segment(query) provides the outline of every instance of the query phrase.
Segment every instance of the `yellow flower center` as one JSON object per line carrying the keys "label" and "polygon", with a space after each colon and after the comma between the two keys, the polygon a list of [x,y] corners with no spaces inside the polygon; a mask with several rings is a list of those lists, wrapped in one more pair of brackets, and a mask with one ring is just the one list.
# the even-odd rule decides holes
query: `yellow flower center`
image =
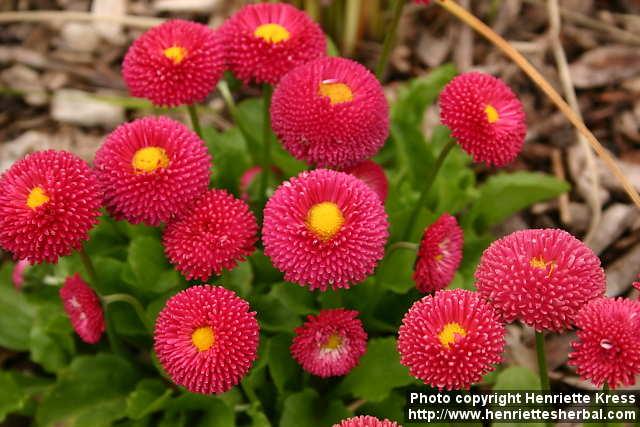
{"label": "yellow flower center", "polygon": [[342,338],[336,333],[332,333],[322,347],[324,349],[330,350],[334,350],[338,348],[342,345]]}
{"label": "yellow flower center", "polygon": [[187,51],[185,48],[178,46],[173,46],[168,48],[164,49],[163,53],[166,58],[169,59],[176,65],[180,64],[187,56]]}
{"label": "yellow flower center", "polygon": [[132,165],[137,173],[149,173],[153,172],[159,168],[166,168],[169,164],[169,159],[164,149],[159,147],[145,147],[138,150],[134,155],[132,161]]}
{"label": "yellow flower center", "polygon": [[289,40],[290,34],[288,30],[284,27],[279,24],[270,23],[266,24],[263,24],[257,27],[254,32],[255,36],[260,38],[267,42],[276,44],[285,41]]}
{"label": "yellow flower center", "polygon": [[48,202],[50,199],[45,192],[43,188],[37,186],[32,189],[28,195],[26,203],[28,207],[34,210]]}
{"label": "yellow flower center", "polygon": [[498,121],[500,117],[498,111],[492,105],[488,105],[485,107],[485,111],[487,118],[488,122],[492,124]]}
{"label": "yellow flower center", "polygon": [[546,277],[550,277],[556,267],[556,265],[555,261],[547,261],[542,257],[544,256],[540,255],[531,259],[530,262],[531,267],[542,270],[546,271],[547,268],[550,267],[549,273]]}
{"label": "yellow flower center", "polygon": [[197,328],[193,333],[191,337],[193,345],[197,348],[200,352],[208,350],[215,344],[215,335],[213,329],[208,326]]}
{"label": "yellow flower center", "polygon": [[451,344],[453,344],[461,338],[466,336],[467,332],[459,323],[453,322],[445,324],[443,328],[439,334],[438,333],[438,338],[442,346],[446,349],[450,349]]}
{"label": "yellow flower center", "polygon": [[345,221],[344,217],[339,207],[334,202],[323,202],[312,206],[307,215],[307,226],[318,238],[324,241],[328,241],[338,233]]}
{"label": "yellow flower center", "polygon": [[322,81],[319,86],[319,95],[329,98],[332,105],[344,103],[349,102],[353,100],[353,93],[348,85],[343,83],[328,81]]}

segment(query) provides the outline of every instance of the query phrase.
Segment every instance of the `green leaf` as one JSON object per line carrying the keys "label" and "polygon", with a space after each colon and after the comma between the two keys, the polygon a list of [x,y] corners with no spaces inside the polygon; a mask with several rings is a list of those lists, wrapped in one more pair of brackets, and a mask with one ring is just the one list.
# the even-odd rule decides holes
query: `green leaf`
{"label": "green leaf", "polygon": [[126,361],[114,355],[99,354],[94,356],[84,356],[76,358],[67,369],[61,371],[57,384],[45,395],[36,412],[36,421],[38,425],[44,427],[55,426],[78,427],[82,426],[103,427],[110,426],[112,422],[125,416],[126,412],[126,398],[137,382],[138,375],[135,369]]}
{"label": "green leaf", "polygon": [[7,262],[2,265],[0,269],[0,346],[17,351],[25,351],[29,349],[30,341],[30,330],[35,318],[36,308],[30,304],[22,293],[16,291],[12,284],[11,275],[13,264]]}
{"label": "green leaf", "polygon": [[176,286],[180,283],[180,276],[168,263],[165,257],[163,247],[161,243],[158,239],[148,236],[141,236],[133,239],[130,245],[128,259],[128,263],[133,274],[133,286],[147,293],[162,293]]}
{"label": "green leaf", "polygon": [[199,427],[233,427],[236,425],[235,420],[235,414],[233,410],[226,405],[223,401],[217,399],[210,402],[208,411],[196,426]]}
{"label": "green leaf", "polygon": [[0,424],[4,421],[7,415],[20,410],[23,406],[27,397],[23,390],[19,386],[14,379],[12,373],[3,371],[0,371]]}
{"label": "green leaf", "polygon": [[401,294],[405,294],[415,287],[415,283],[413,280],[413,268],[416,258],[417,252],[403,249],[397,249],[385,257],[381,262],[376,273],[376,278],[381,286],[394,292]]}
{"label": "green leaf", "polygon": [[258,319],[261,329],[271,332],[289,332],[301,324],[299,317],[289,311],[285,305],[277,298],[273,294],[261,295],[250,301],[253,309],[259,313]]}
{"label": "green leaf", "polygon": [[157,379],[144,379],[137,384],[135,390],[127,397],[127,416],[135,420],[139,420],[148,415],[163,409],[166,403],[170,398],[172,391],[165,386],[163,382]]}
{"label": "green leaf", "polygon": [[293,338],[291,334],[279,334],[272,338],[269,342],[267,354],[269,372],[278,391],[282,394],[287,390],[294,390],[298,388],[301,382],[301,371],[300,367],[295,360],[291,357],[290,348]]}
{"label": "green leaf", "polygon": [[57,300],[41,304],[39,304],[33,327],[30,332],[30,345],[31,359],[35,362],[40,364],[46,370],[50,372],[56,372],[67,365],[75,351],[74,333],[67,315],[63,310],[60,300]]}
{"label": "green leaf", "polygon": [[280,301],[291,311],[299,315],[306,315],[314,313],[317,311],[315,304],[314,294],[306,288],[293,283],[284,282],[286,283],[278,283],[272,286],[271,294]]}
{"label": "green leaf", "polygon": [[570,189],[569,184],[554,177],[540,173],[522,172],[510,173],[504,173],[490,177],[479,189],[479,196],[477,201],[471,208],[464,220],[465,224],[472,225],[479,233],[499,223],[513,214],[535,203],[557,197]]}
{"label": "green leaf", "polygon": [[434,102],[445,85],[455,76],[456,72],[455,67],[450,64],[446,64],[431,71],[428,75],[416,78],[412,80],[400,90],[396,103],[392,106],[391,113],[392,121],[397,123],[401,121],[416,126],[421,124],[426,108]]}
{"label": "green leaf", "polygon": [[238,190],[240,179],[244,172],[251,167],[251,159],[248,153],[247,145],[241,133],[238,128],[231,128],[224,132],[218,132],[212,128],[205,127],[203,130],[204,139],[213,158],[212,181],[212,185],[217,188],[224,188],[238,195]]}
{"label": "green leaf", "polygon": [[324,427],[332,425],[350,416],[350,413],[341,401],[335,400],[328,401],[326,398],[321,398],[315,390],[310,389],[306,389],[301,392],[289,396],[285,401],[282,416],[280,422],[280,427]]}
{"label": "green leaf", "polygon": [[394,388],[409,385],[415,381],[409,374],[407,368],[400,364],[399,357],[396,347],[396,341],[394,337],[372,339],[368,342],[367,351],[358,364],[345,378],[338,390],[343,393],[349,393],[358,398],[373,402],[378,402],[386,399]]}
{"label": "green leaf", "polygon": [[234,291],[241,297],[246,298],[251,291],[252,284],[254,276],[253,273],[251,263],[247,262],[240,262],[237,266],[230,271],[224,270],[222,276],[221,281],[225,287]]}
{"label": "green leaf", "polygon": [[[527,368],[520,366],[510,366],[499,373],[493,387],[493,391],[539,390],[540,390],[540,381],[539,376]],[[504,427],[541,427],[545,425],[544,423],[503,423]]]}
{"label": "green leaf", "polygon": [[527,368],[522,366],[510,366],[499,373],[493,388],[494,391],[526,390],[540,390],[540,380],[537,374],[536,374]]}

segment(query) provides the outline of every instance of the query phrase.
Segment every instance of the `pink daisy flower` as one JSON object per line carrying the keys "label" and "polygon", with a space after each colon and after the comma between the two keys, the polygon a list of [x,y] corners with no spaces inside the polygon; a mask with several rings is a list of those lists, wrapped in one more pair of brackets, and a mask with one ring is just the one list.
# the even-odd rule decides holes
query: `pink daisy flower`
{"label": "pink daisy flower", "polygon": [[123,66],[123,78],[132,95],[149,99],[156,105],[173,107],[184,104],[191,104],[203,101],[214,88],[222,76],[224,69],[223,49],[218,36],[212,29],[198,23],[181,20],[170,20],[147,31],[132,43],[124,59]]}
{"label": "pink daisy flower", "polygon": [[[640,280],[639,280],[637,281],[632,284],[634,288],[637,288],[635,289],[640,290]],[[637,277],[640,279],[640,275]]]}
{"label": "pink daisy flower", "polygon": [[226,21],[220,29],[226,51],[227,66],[237,78],[246,83],[250,82],[276,84],[284,74],[298,66],[326,55],[326,44],[325,37],[320,27],[303,12],[290,5],[283,3],[260,3],[245,6]]}
{"label": "pink daisy flower", "polygon": [[255,312],[251,311],[248,303],[236,295],[233,291],[220,287],[206,285],[191,287],[170,298],[157,318],[154,337],[154,347],[159,360],[169,376],[175,383],[194,393],[209,394],[226,392],[239,382],[246,375],[256,358],[259,339],[259,328]]}
{"label": "pink daisy flower", "polygon": [[311,172],[303,172],[296,178],[282,184],[268,202],[264,212],[263,239],[266,255],[270,257],[275,267],[285,273],[285,280],[325,291],[329,288],[348,288],[352,284],[359,283],[372,273],[377,263],[384,255],[384,248],[388,235],[387,217],[380,199],[364,182],[350,175],[330,170],[319,169]]}
{"label": "pink daisy flower", "polygon": [[125,219],[133,224],[144,223],[152,226],[156,226],[177,216],[190,206],[193,201],[207,190],[210,178],[211,158],[203,141],[193,132],[177,121],[163,117],[146,117],[120,126],[108,136],[96,154],[94,163],[105,195],[105,204],[112,215],[118,219]]}
{"label": "pink daisy flower", "polygon": [[359,416],[347,419],[342,421],[338,424],[334,424],[334,427],[403,427],[395,422],[387,420],[381,420],[372,416],[364,415],[366,416]]}
{"label": "pink daisy flower", "polygon": [[569,364],[577,368],[577,373],[584,379],[592,381],[597,387],[602,387],[605,383],[612,389],[622,386],[630,386],[635,384],[637,375],[640,375],[640,337],[637,333],[640,327],[640,305],[637,301],[620,298],[615,299],[603,298],[596,298],[583,307],[575,318],[578,339],[572,343],[573,351],[569,356]]}
{"label": "pink daisy flower", "polygon": [[291,346],[291,353],[293,357],[307,372],[324,378],[328,377],[345,375],[355,367],[366,350],[367,335],[363,328],[362,322],[357,317],[358,311],[340,309],[323,310],[316,316],[309,315],[306,323],[295,330],[296,335]]}
{"label": "pink daisy flower", "polygon": [[433,224],[426,228],[419,249],[417,261],[415,265],[413,277],[419,291],[426,293],[433,292],[444,288],[451,283],[462,259],[463,233],[455,218],[446,212],[438,218]]}
{"label": "pink daisy flower", "polygon": [[34,153],[13,164],[11,168],[0,177],[0,247],[12,252],[16,259],[26,259],[32,264],[45,262],[56,263],[59,257],[65,256],[80,248],[83,242],[87,240],[90,229],[95,225],[100,214],[102,195],[94,173],[84,161],[72,154],[64,151],[48,150]]}
{"label": "pink daisy flower", "polygon": [[75,275],[68,277],[59,292],[65,310],[71,321],[73,328],[83,341],[90,344],[94,344],[99,341],[105,329],[105,322],[102,307],[99,298],[93,290],[84,282],[80,276],[76,273]]}
{"label": "pink daisy flower", "polygon": [[344,170],[344,172],[352,175],[360,179],[367,184],[370,188],[376,192],[383,204],[386,200],[388,192],[388,181],[383,168],[373,161],[369,160],[364,161]]}
{"label": "pink daisy flower", "polygon": [[388,105],[381,86],[373,74],[357,62],[342,58],[323,58],[296,68],[285,76],[275,90],[271,106],[272,128],[288,151],[297,158],[319,167],[347,168],[375,155],[384,144],[389,132]]}
{"label": "pink daisy flower", "polygon": [[526,132],[526,119],[522,104],[508,86],[499,79],[489,75],[477,72],[469,72],[454,78],[442,91],[439,101],[442,123],[450,129],[453,136],[464,150],[472,156],[475,162],[483,162],[488,165],[503,166],[513,161],[522,149]]}
{"label": "pink daisy flower", "polygon": [[493,308],[489,305],[476,293],[465,290],[457,289],[449,291],[437,291],[434,296],[429,295],[414,303],[404,317],[399,332],[398,349],[401,356],[401,363],[409,368],[411,375],[438,389],[454,390],[467,389],[474,383],[480,381],[484,375],[492,371],[495,364],[501,363],[504,344],[504,328]]}
{"label": "pink daisy flower", "polygon": [[25,272],[30,265],[29,261],[25,259],[16,262],[12,271],[12,281],[15,289],[19,291],[24,286],[25,278]]}
{"label": "pink daisy flower", "polygon": [[258,228],[256,220],[246,203],[236,198],[223,190],[215,189],[205,193],[193,203],[190,211],[167,225],[163,238],[165,253],[170,262],[189,280],[196,278],[205,281],[213,274],[220,275],[223,269],[230,270],[254,251]]}
{"label": "pink daisy flower", "polygon": [[[250,188],[253,184],[256,179],[261,179],[261,175],[262,169],[260,166],[253,166],[244,172],[240,179],[239,188],[240,193],[242,200],[249,202],[250,196],[249,192]],[[271,168],[272,173],[279,179],[282,172],[280,169],[273,165]]]}
{"label": "pink daisy flower", "polygon": [[484,253],[475,274],[477,288],[482,295],[490,301],[506,322],[511,322],[517,319],[539,331],[549,330],[558,332],[570,328],[575,316],[581,307],[589,301],[603,295],[605,290],[605,276],[597,256],[583,243],[565,231],[557,229],[535,229],[515,232],[493,243]]}

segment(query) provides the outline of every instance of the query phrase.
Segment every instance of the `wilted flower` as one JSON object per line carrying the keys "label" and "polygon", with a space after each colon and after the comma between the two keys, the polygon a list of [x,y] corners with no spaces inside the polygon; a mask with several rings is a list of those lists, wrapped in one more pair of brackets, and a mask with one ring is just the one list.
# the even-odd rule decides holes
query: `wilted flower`
{"label": "wilted flower", "polygon": [[236,295],[233,291],[220,287],[206,285],[190,287],[170,298],[157,318],[154,337],[155,349],[159,360],[171,379],[177,384],[194,393],[209,394],[214,393],[218,394],[229,390],[245,376],[256,358],[259,339],[259,328],[255,312],[251,311],[248,303]]}
{"label": "wilted flower", "polygon": [[285,148],[297,158],[319,167],[347,168],[373,156],[383,145],[389,133],[388,105],[381,86],[373,74],[359,63],[343,58],[323,58],[296,68],[285,76],[275,90],[271,107],[272,128],[282,141]]}
{"label": "wilted flower", "polygon": [[365,279],[374,269],[377,263],[384,255],[384,247],[388,234],[387,217],[380,199],[364,182],[348,174],[329,170],[320,169],[310,172],[304,172],[281,185],[268,202],[264,212],[263,240],[266,255],[270,257],[275,267],[285,273],[285,280],[307,286],[311,289],[346,288]]}

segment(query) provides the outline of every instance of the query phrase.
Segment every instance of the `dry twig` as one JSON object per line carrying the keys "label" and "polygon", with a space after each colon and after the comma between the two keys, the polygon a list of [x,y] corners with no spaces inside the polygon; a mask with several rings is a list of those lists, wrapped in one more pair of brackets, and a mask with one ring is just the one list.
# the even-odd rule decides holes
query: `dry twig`
{"label": "dry twig", "polygon": [[[550,26],[549,31],[549,36],[551,45],[557,66],[559,75],[567,101],[577,116],[582,120],[582,116],[579,106],[569,69],[568,61],[560,39],[561,23],[558,0],[548,0],[548,10]],[[587,140],[581,133],[576,130],[576,136],[579,143],[585,152],[587,169],[590,177],[591,189],[578,188],[581,194],[587,202],[592,214],[590,218],[590,223],[584,241],[588,244],[591,240],[600,222],[602,213],[602,207],[598,196],[599,192],[599,179],[593,152]]]}

